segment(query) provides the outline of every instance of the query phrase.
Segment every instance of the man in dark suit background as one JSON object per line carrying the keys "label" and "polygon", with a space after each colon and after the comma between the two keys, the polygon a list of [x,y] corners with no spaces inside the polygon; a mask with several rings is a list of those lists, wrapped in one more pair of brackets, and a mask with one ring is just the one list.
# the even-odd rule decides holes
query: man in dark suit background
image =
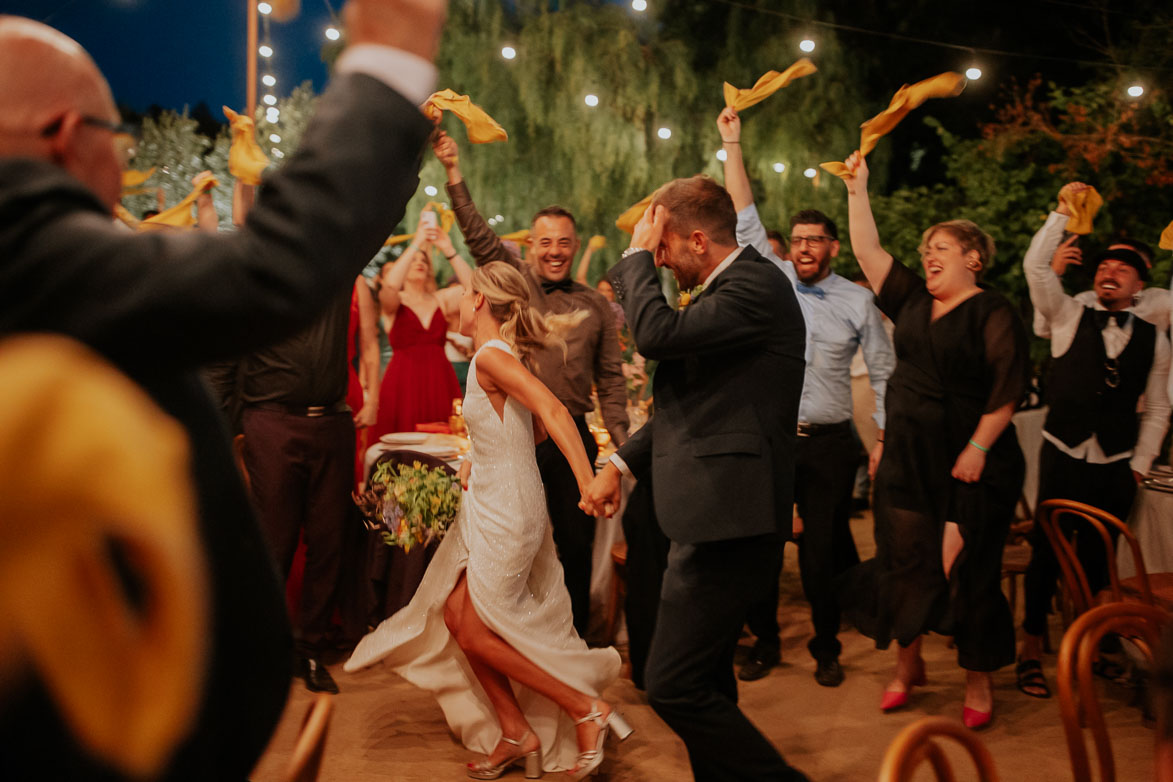
{"label": "man in dark suit background", "polygon": [[[26,332],[58,332],[83,342],[114,363],[182,425],[189,436],[212,614],[204,692],[195,724],[160,779],[245,779],[263,750],[283,710],[290,679],[290,633],[280,584],[232,460],[224,424],[196,372],[199,366],[266,346],[305,327],[335,296],[344,293],[402,216],[416,186],[420,156],[431,127],[418,108],[435,86],[434,58],[447,0],[355,0],[346,8],[349,45],[298,151],[266,183],[245,225],[236,234],[217,236],[196,232],[134,234],[114,225],[111,211],[121,194],[121,167],[115,140],[119,117],[109,87],[93,62],[76,41],[32,20],[0,15],[0,336]],[[31,674],[7,690],[0,711],[0,779],[117,779],[121,776],[92,759],[74,741],[45,688]],[[135,558],[122,556],[132,586]]]}
{"label": "man in dark suit background", "polygon": [[[732,656],[749,607],[776,572],[774,559],[791,526],[797,412],[803,383],[805,326],[793,289],[781,271],[751,248],[736,246],[736,214],[729,194],[709,177],[674,180],[660,190],[634,232],[631,247],[608,275],[642,355],[660,362],[654,378],[655,414],[603,469],[586,495],[588,505],[618,507],[620,474],[652,475],[656,515],[671,544],[646,674],[648,699],[657,713],[684,739],[696,780],[803,780],[738,708]],[[665,301],[655,267],[668,267],[692,300],[678,311]]]}

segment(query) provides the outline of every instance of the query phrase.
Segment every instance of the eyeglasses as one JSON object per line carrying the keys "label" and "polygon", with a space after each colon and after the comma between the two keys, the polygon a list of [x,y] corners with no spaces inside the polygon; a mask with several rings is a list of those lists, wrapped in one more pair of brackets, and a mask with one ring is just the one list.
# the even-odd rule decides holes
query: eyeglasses
{"label": "eyeglasses", "polygon": [[818,247],[833,240],[832,237],[824,235],[816,235],[814,236],[791,236],[789,240],[791,246],[796,246],[805,243],[813,247]]}
{"label": "eyeglasses", "polygon": [[[83,114],[79,120],[81,124],[108,130],[114,135],[114,140],[117,151],[124,164],[128,164],[136,156],[138,143],[138,127],[128,123],[118,123],[98,117]],[[59,132],[64,122],[64,117],[59,117],[43,128],[39,135],[43,138],[50,138]]]}

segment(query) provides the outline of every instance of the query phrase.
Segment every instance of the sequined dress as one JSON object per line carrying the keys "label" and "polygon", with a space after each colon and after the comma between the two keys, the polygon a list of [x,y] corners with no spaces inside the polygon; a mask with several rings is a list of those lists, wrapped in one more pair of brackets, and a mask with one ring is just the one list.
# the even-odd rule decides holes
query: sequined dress
{"label": "sequined dress", "polygon": [[[614,648],[590,649],[574,630],[569,597],[555,549],[533,446],[532,414],[519,401],[508,397],[501,417],[477,381],[476,358],[486,349],[510,350],[505,342],[493,340],[484,344],[471,361],[463,413],[471,436],[472,471],[457,519],[440,545],[412,602],[362,639],[344,668],[351,672],[382,660],[411,683],[434,693],[452,731],[468,749],[488,755],[502,737],[494,711],[469,664],[443,622],[444,604],[464,571],[474,609],[483,622],[529,660],[570,687],[597,696],[619,676],[620,658]],[[519,702],[542,745],[544,771],[571,769],[578,753],[574,723],[549,699],[515,682]]]}

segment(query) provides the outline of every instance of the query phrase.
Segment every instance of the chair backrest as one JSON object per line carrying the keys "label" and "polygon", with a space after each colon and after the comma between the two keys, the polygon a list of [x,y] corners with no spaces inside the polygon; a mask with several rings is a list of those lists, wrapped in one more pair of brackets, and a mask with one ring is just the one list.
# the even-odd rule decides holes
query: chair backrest
{"label": "chair backrest", "polygon": [[1115,769],[1110,740],[1096,691],[1092,667],[1097,655],[1100,641],[1107,633],[1117,633],[1131,640],[1151,662],[1158,645],[1162,629],[1170,620],[1170,614],[1159,607],[1133,602],[1115,602],[1091,609],[1078,618],[1066,631],[1060,648],[1057,675],[1059,705],[1075,782],[1091,782],[1090,766],[1083,725],[1093,733],[1100,782],[1115,782]]}
{"label": "chair backrest", "polygon": [[332,695],[326,693],[320,693],[308,709],[291,758],[282,778],[282,782],[314,782],[319,774],[330,721],[334,707]]}
{"label": "chair backrest", "polygon": [[976,767],[981,782],[998,782],[999,778],[990,753],[978,736],[958,721],[938,716],[933,716],[920,719],[904,728],[889,746],[882,763],[878,782],[908,782],[914,778],[914,774],[920,765],[927,761],[932,768],[938,782],[955,782],[955,777],[946,754],[935,739],[948,738],[958,743],[968,752]]}
{"label": "chair backrest", "polygon": [[235,435],[232,443],[234,459],[246,489],[251,493],[251,481],[244,458],[244,451],[245,435],[241,433]]}
{"label": "chair backrest", "polygon": [[1111,514],[1093,506],[1071,500],[1051,499],[1040,504],[1038,520],[1055,553],[1068,592],[1073,602],[1077,617],[1095,605],[1095,599],[1073,543],[1063,531],[1062,520],[1084,521],[1085,533],[1094,531],[1103,541],[1109,576],[1109,585],[1113,601],[1118,602],[1124,599],[1117,570],[1115,551],[1110,530],[1116,530],[1129,547],[1134,561],[1141,586],[1143,601],[1151,606],[1154,602],[1142,554],[1138,543],[1126,524]]}

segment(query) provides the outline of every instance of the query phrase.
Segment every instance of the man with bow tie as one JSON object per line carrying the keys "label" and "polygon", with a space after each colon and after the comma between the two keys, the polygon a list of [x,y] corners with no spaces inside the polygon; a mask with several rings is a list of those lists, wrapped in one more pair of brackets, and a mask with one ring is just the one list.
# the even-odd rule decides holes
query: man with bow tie
{"label": "man with bow tie", "polygon": [[[814,634],[807,647],[816,662],[815,680],[822,686],[837,687],[845,678],[838,660],[840,613],[835,584],[836,575],[859,561],[850,527],[851,503],[860,447],[852,430],[853,404],[850,368],[855,354],[862,347],[876,401],[875,414],[879,440],[869,466],[873,469],[883,447],[885,385],[896,364],[893,349],[871,292],[831,271],[830,265],[840,248],[836,223],[818,210],[802,210],[791,218],[790,261],[783,261],[773,250],[756,210],[740,147],[740,119],[734,109],[726,108],[717,120],[725,152],[725,184],[738,212],[737,244],[755,247],[792,279],[806,321],[808,337],[804,383],[798,417],[795,498],[801,529],[795,528],[804,593],[811,607]],[[751,610],[747,623],[757,639],[749,660],[738,673],[742,681],[760,679],[779,661],[778,584],[782,561],[780,552],[770,589]]]}
{"label": "man with bow tie", "polygon": [[[1170,411],[1167,387],[1171,348],[1165,332],[1135,314],[1136,305],[1149,273],[1142,255],[1127,246],[1112,245],[1093,260],[1095,301],[1088,305],[1067,294],[1051,266],[1052,254],[1059,245],[1071,213],[1062,201],[1034,237],[1024,259],[1024,269],[1036,315],[1050,328],[1052,361],[1045,386],[1045,400],[1049,408],[1043,431],[1038,501],[1056,498],[1080,501],[1102,509],[1125,521],[1128,517],[1137,486],[1156,458],[1169,424]],[[1059,569],[1053,552],[1039,528],[1035,528],[1032,559],[1025,577],[1026,612],[1018,673],[1020,690],[1037,698],[1050,696],[1039,662],[1047,613]],[[1108,583],[1103,544],[1096,535],[1079,535],[1077,551],[1093,594]],[[1074,193],[1089,186],[1073,182],[1064,188]],[[1145,403],[1139,420],[1136,412],[1142,395]]]}
{"label": "man with bow tie", "polygon": [[[434,151],[448,173],[447,189],[462,235],[478,266],[497,260],[509,263],[521,271],[530,285],[532,304],[543,313],[585,312],[585,318],[567,336],[565,358],[560,347],[546,348],[536,356],[535,374],[569,410],[576,422],[589,458],[594,461],[599,450],[583,416],[593,409],[592,384],[596,388],[604,422],[617,447],[626,442],[628,434],[627,399],[614,316],[609,303],[600,293],[570,278],[571,267],[579,246],[575,219],[570,211],[555,205],[539,210],[532,219],[526,262],[518,261],[479,213],[460,172],[457,143],[441,131],[434,140]],[[571,468],[551,439],[537,445],[537,459],[546,493],[548,511],[571,602],[575,628],[585,638],[589,628],[590,582],[595,520],[578,509],[580,494]]]}

